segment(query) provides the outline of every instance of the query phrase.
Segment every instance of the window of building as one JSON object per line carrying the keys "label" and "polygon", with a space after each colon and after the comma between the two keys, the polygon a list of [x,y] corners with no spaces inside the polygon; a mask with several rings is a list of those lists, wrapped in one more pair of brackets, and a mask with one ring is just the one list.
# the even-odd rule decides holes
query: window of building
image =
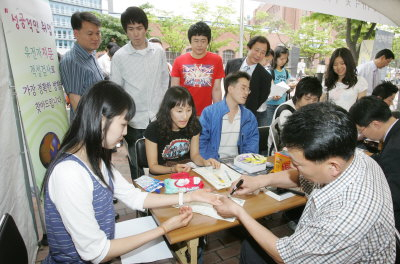
{"label": "window of building", "polygon": [[167,62],[171,64],[172,66],[174,62],[174,61],[176,58],[177,57],[182,54],[179,53],[181,52],[174,52],[169,50],[169,48],[166,49],[166,54]]}
{"label": "window of building", "polygon": [[235,52],[232,50],[224,50],[223,53],[223,57],[222,55],[223,61],[223,63],[226,64],[227,62],[228,61],[235,58]]}

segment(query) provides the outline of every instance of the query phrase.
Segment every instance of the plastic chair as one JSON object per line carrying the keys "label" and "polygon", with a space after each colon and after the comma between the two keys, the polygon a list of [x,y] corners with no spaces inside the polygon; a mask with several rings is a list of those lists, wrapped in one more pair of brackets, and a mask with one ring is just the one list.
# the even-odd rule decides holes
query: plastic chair
{"label": "plastic chair", "polygon": [[0,263],[17,263],[21,264],[28,263],[28,256],[26,247],[23,239],[11,215],[7,213],[3,215],[0,221]]}
{"label": "plastic chair", "polygon": [[137,173],[138,176],[144,174],[144,168],[148,168],[148,164],[147,160],[145,144],[145,138],[141,138],[141,139],[136,140],[135,145],[136,163]]}
{"label": "plastic chair", "polygon": [[[137,174],[139,177],[144,174],[144,168],[148,168],[148,164],[147,160],[145,144],[145,138],[139,138],[135,143],[135,150]],[[146,216],[150,215],[150,211],[146,209],[144,212],[136,211],[136,217],[139,217]]]}
{"label": "plastic chair", "polygon": [[258,127],[259,133],[259,153],[263,155],[268,153],[268,139],[270,127],[268,126],[260,126],[262,127]]}

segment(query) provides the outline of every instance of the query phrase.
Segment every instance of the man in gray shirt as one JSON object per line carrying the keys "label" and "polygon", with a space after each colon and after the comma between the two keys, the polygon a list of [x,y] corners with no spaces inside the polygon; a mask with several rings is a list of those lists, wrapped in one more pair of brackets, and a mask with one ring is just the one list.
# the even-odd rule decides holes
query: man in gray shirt
{"label": "man in gray shirt", "polygon": [[131,168],[131,175],[133,179],[139,177],[136,172],[135,159],[136,161],[134,146],[137,139],[142,138],[145,130],[152,119],[154,119],[169,83],[169,76],[167,66],[165,53],[160,45],[146,41],[146,33],[148,29],[148,19],[143,10],[137,7],[128,7],[121,15],[121,23],[130,41],[114,54],[111,64],[111,80],[122,86],[134,98],[136,109],[136,113],[133,119],[129,120],[128,132],[125,138],[128,144],[128,148],[131,160],[130,164]]}

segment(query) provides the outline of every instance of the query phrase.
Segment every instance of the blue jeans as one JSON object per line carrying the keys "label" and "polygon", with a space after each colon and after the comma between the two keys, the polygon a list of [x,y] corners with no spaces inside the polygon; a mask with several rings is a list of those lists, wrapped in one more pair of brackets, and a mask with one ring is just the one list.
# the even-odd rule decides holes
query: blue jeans
{"label": "blue jeans", "polygon": [[276,109],[279,105],[275,105],[267,104],[267,108],[266,112],[267,112],[266,116],[267,116],[266,118],[267,126],[270,126],[273,120],[272,121],[274,113]]}
{"label": "blue jeans", "polygon": [[267,110],[266,110],[262,112],[256,112],[256,116],[257,122],[259,127],[263,126],[267,126]]}

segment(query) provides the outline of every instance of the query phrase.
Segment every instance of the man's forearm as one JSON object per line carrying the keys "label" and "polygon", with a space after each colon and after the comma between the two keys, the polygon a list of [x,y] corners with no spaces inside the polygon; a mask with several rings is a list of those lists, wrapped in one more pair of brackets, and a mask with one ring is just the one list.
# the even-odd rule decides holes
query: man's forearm
{"label": "man's forearm", "polygon": [[258,185],[261,187],[269,186],[287,188],[291,188],[298,187],[299,183],[299,174],[297,170],[295,169],[289,169],[291,170],[286,170],[274,173],[272,173],[265,175],[261,175],[257,176]]}

